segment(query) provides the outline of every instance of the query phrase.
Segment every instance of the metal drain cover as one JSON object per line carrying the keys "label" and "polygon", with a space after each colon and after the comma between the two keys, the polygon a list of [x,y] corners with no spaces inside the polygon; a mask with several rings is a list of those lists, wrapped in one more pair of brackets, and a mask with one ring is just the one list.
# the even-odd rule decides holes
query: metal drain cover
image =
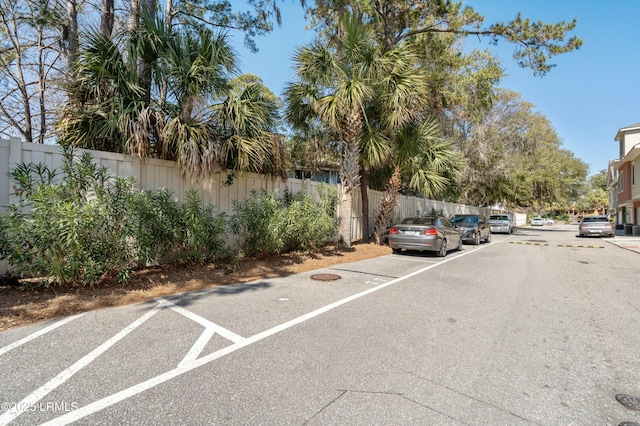
{"label": "metal drain cover", "polygon": [[615,397],[617,401],[626,406],[629,408],[636,410],[640,410],[640,398],[624,394],[616,394]]}
{"label": "metal drain cover", "polygon": [[315,274],[310,277],[311,279],[321,281],[334,281],[342,278],[341,277],[340,275],[332,274]]}
{"label": "metal drain cover", "polygon": [[529,241],[527,242],[540,243],[545,243],[548,241],[544,240],[537,240],[531,239],[526,241]]}
{"label": "metal drain cover", "polygon": [[625,421],[623,422],[622,422],[617,426],[640,426],[640,423]]}

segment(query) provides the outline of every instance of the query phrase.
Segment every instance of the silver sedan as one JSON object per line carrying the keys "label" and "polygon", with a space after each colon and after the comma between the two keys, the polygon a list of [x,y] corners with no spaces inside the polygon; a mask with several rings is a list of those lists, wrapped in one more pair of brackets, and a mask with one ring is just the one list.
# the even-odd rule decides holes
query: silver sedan
{"label": "silver sedan", "polygon": [[448,219],[442,216],[415,216],[405,218],[399,223],[390,228],[389,235],[389,244],[395,254],[403,250],[430,251],[436,252],[437,256],[444,257],[450,249],[454,249],[460,250],[462,247],[462,240],[460,234],[451,224]]}

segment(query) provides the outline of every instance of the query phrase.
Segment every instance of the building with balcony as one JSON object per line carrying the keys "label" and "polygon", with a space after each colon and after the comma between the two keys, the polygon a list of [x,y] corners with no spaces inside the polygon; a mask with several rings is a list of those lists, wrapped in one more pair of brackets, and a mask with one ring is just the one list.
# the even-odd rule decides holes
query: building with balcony
{"label": "building with balcony", "polygon": [[615,211],[617,225],[626,224],[640,225],[640,182],[636,173],[640,170],[640,123],[636,123],[619,129],[614,139],[619,143],[619,159],[610,163],[610,170],[612,165],[616,171],[609,171],[610,175],[609,187],[610,189],[610,210]]}

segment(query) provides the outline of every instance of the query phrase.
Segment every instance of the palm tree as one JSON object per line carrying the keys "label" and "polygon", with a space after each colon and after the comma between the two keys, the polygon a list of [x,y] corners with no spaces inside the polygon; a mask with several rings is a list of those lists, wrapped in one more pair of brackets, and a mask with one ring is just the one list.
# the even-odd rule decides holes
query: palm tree
{"label": "palm tree", "polygon": [[303,127],[310,120],[318,119],[333,132],[342,147],[342,159],[340,171],[342,186],[340,201],[340,210],[339,236],[346,247],[351,246],[351,216],[353,192],[359,185],[359,166],[360,142],[363,132],[365,104],[373,98],[377,56],[371,33],[356,16],[346,15],[342,22],[343,34],[334,48],[328,46],[317,40],[307,46],[298,49],[294,57],[299,82],[289,84],[285,90],[287,119],[295,126]]}
{"label": "palm tree", "polygon": [[262,80],[252,75],[243,75],[229,82],[231,89],[224,101],[212,107],[213,111],[212,119],[216,127],[216,133],[220,139],[220,162],[228,168],[234,171],[250,171],[285,177],[289,168],[289,156],[284,137],[278,131],[278,126],[280,122],[279,107],[279,100],[267,87],[262,84]]}
{"label": "palm tree", "polygon": [[[401,128],[414,117],[419,108],[424,92],[415,68],[416,59],[409,49],[399,48],[383,53],[375,42],[370,28],[363,24],[359,16],[345,13],[338,36],[329,46],[320,41],[316,41],[298,50],[294,58],[299,82],[289,84],[285,90],[287,120],[298,130],[307,131],[320,123],[332,131],[335,139],[342,145],[342,156],[340,172],[342,183],[339,234],[346,247],[351,245],[351,211],[353,192],[360,184],[360,168],[380,163],[392,151],[386,136],[390,129]],[[374,118],[372,111],[378,114]]]}
{"label": "palm tree", "polygon": [[442,138],[437,120],[429,119],[421,123],[415,122],[406,126],[395,135],[394,151],[391,164],[392,173],[388,181],[374,226],[374,236],[376,243],[380,244],[384,233],[391,221],[393,210],[397,202],[397,198],[402,188],[403,182],[407,182],[407,188],[428,197],[442,193],[459,179],[463,164],[462,158],[454,148],[452,142]]}
{"label": "palm tree", "polygon": [[[58,126],[62,144],[132,154],[142,157],[152,156],[177,161],[184,175],[193,180],[202,179],[220,166],[237,171],[250,170],[282,175],[288,158],[283,153],[283,139],[277,133],[277,100],[260,82],[253,82],[233,91],[232,78],[236,73],[235,54],[224,35],[216,35],[207,30],[166,33],[166,28],[160,19],[143,19],[143,25],[134,34],[113,38],[97,32],[91,34],[77,62],[78,85],[71,87],[74,101],[69,103]],[[154,77],[150,86],[147,80],[148,75]]]}
{"label": "palm tree", "polygon": [[145,91],[141,84],[137,71],[131,64],[131,55],[124,55],[121,50],[122,39],[109,37],[96,31],[87,35],[87,39],[79,53],[75,66],[76,79],[68,88],[70,94],[69,101],[64,107],[56,129],[60,136],[60,144],[76,147],[147,156],[150,148],[149,143],[150,135],[153,131],[153,123],[161,121],[161,117],[143,101]]}
{"label": "palm tree", "polygon": [[229,91],[228,81],[235,69],[235,56],[224,35],[215,37],[209,30],[202,30],[195,34],[189,32],[172,34],[165,52],[161,55],[158,82],[167,81],[167,124],[162,131],[160,139],[163,147],[163,156],[175,159],[178,163],[183,174],[193,180],[198,180],[212,173],[220,157],[220,139],[216,136],[210,105],[227,95]]}

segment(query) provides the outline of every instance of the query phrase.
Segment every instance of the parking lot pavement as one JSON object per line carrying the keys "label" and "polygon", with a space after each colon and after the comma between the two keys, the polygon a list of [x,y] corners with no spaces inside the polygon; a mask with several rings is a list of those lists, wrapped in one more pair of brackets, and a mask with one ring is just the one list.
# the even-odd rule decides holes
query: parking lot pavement
{"label": "parking lot pavement", "polygon": [[[614,245],[640,254],[640,236],[634,235],[625,235],[623,230],[616,230],[616,236],[612,238],[608,237],[584,237],[580,239],[582,242],[586,243],[592,239],[594,244],[598,241],[606,242],[612,245]],[[518,229],[529,231],[566,231],[575,230],[577,239],[578,225],[576,222],[571,224],[562,224],[546,225],[542,227],[520,226]]]}

